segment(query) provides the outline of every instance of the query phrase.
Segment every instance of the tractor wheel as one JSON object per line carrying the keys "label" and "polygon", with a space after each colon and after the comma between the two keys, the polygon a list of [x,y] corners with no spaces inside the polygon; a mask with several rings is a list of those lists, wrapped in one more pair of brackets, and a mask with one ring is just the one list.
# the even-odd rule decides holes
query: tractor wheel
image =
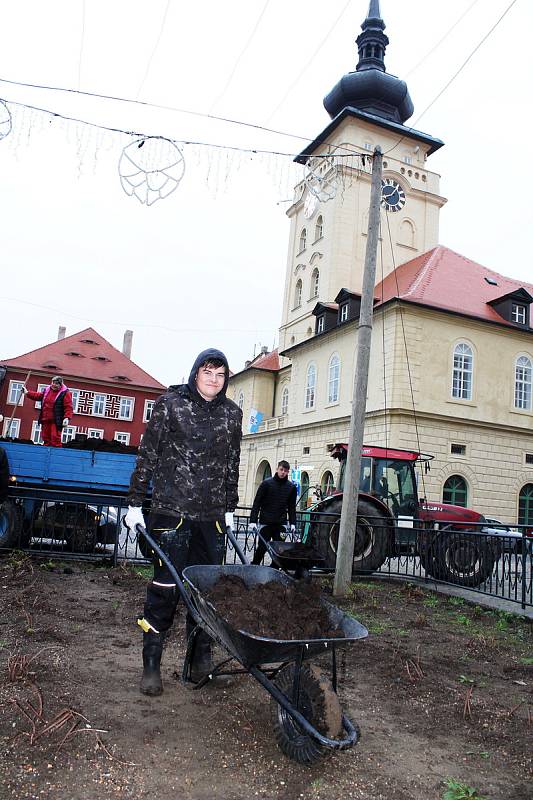
{"label": "tractor wheel", "polygon": [[434,560],[431,569],[435,578],[455,584],[470,587],[477,587],[486,581],[493,572],[495,561],[495,555],[490,545],[483,537],[467,531],[448,531],[438,534],[434,546]]}
{"label": "tractor wheel", "polygon": [[[357,527],[355,536],[352,572],[371,572],[379,569],[389,555],[390,547],[390,529],[387,518],[380,510],[375,508],[365,500],[360,500],[358,507]],[[316,527],[316,535],[320,544],[318,550],[326,556],[326,566],[334,568],[336,563],[337,547],[340,523],[340,516],[330,517],[323,515]],[[341,515],[342,500],[334,500],[326,509],[336,515]]]}
{"label": "tractor wheel", "polygon": [[[342,712],[338,698],[328,678],[323,675],[316,665],[305,665],[301,668],[300,677],[298,710],[320,734],[333,739],[340,737],[342,733]],[[279,747],[285,755],[301,764],[311,765],[331,754],[332,750],[322,745],[315,739],[304,731],[300,727],[284,708],[271,697],[271,713],[275,736]],[[282,670],[275,681],[277,687],[290,699],[292,694],[294,675],[294,665],[289,665]]]}
{"label": "tractor wheel", "polygon": [[0,547],[14,547],[19,545],[20,521],[20,514],[19,510],[15,504],[9,500],[7,500],[0,504]]}

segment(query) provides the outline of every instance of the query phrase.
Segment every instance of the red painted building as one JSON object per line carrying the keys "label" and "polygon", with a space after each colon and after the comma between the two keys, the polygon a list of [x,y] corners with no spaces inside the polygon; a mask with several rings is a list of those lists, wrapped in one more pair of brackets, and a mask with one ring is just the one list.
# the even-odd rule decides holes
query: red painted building
{"label": "red painted building", "polygon": [[57,341],[15,358],[0,361],[0,413],[5,416],[1,428],[2,436],[41,442],[38,421],[40,403],[21,397],[21,387],[24,382],[29,391],[39,391],[49,384],[54,375],[60,375],[73,394],[74,413],[69,426],[63,430],[63,442],[67,441],[82,433],[89,438],[101,438],[119,441],[126,445],[138,446],[156,399],[165,391],[165,387],[133,362],[130,357],[132,332],[126,330],[122,352],[114,347],[91,327],[65,338],[65,328],[60,327]]}

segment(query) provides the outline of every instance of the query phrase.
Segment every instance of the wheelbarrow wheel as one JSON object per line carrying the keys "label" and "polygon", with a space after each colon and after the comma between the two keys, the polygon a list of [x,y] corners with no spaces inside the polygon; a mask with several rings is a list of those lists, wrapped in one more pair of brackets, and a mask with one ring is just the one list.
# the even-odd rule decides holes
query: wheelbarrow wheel
{"label": "wheelbarrow wheel", "polygon": [[[301,668],[300,677],[298,710],[319,733],[330,738],[338,738],[342,732],[342,710],[337,696],[329,679],[323,675],[316,665],[305,665]],[[275,736],[279,747],[285,755],[301,764],[310,765],[330,755],[333,750],[324,746],[303,730],[281,705],[271,698],[271,712]],[[294,677],[294,665],[289,665],[277,676],[276,685],[287,697],[291,703]]]}

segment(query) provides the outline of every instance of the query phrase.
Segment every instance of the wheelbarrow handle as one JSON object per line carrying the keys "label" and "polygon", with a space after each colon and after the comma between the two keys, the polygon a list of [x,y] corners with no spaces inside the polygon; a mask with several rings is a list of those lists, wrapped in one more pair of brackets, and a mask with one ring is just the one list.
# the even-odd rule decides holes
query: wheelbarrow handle
{"label": "wheelbarrow handle", "polygon": [[232,530],[231,526],[227,526],[226,530],[228,538],[235,550],[239,557],[241,561],[244,565],[249,565],[249,562],[245,555]]}
{"label": "wheelbarrow handle", "polygon": [[198,624],[203,622],[196,608],[192,602],[183,582],[180,577],[178,572],[168,557],[159,545],[147,531],[145,527],[140,524],[135,524],[135,531],[138,536],[143,536],[150,547],[163,564],[166,566],[175,582],[178,590],[186,606],[187,610],[192,617],[195,623]]}

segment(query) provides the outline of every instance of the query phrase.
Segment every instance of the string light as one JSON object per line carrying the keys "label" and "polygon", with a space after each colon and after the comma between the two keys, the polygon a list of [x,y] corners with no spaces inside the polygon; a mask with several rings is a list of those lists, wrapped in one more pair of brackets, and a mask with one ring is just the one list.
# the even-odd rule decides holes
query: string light
{"label": "string light", "polygon": [[12,126],[12,120],[11,113],[6,103],[2,100],[0,100],[0,139],[5,138],[11,132]]}

